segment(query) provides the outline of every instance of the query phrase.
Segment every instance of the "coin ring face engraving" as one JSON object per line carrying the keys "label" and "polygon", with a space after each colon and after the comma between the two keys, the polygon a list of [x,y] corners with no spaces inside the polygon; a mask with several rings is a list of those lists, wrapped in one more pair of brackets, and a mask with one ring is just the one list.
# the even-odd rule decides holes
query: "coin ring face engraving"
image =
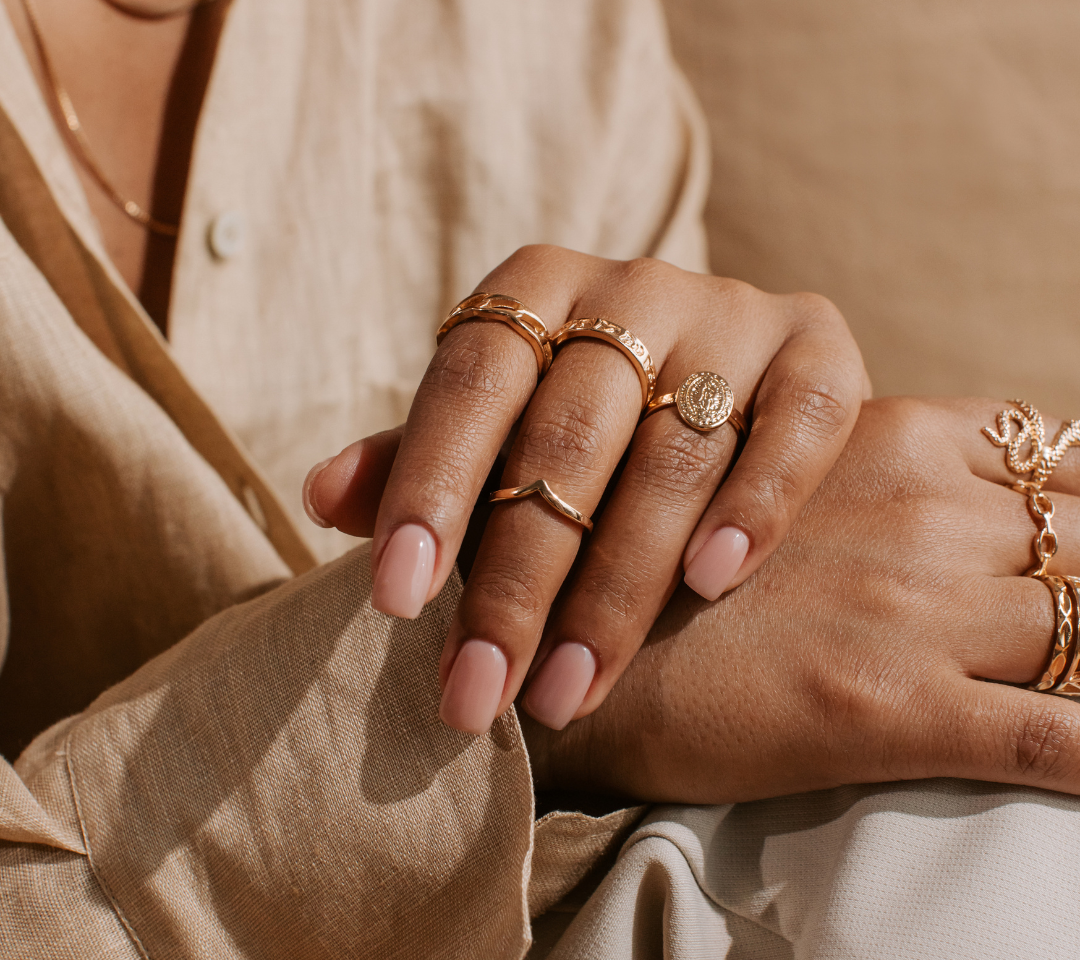
{"label": "coin ring face engraving", "polygon": [[689,375],[678,388],[675,399],[678,412],[682,419],[693,428],[704,431],[716,429],[728,420],[732,412],[734,404],[733,392],[725,380],[717,374],[707,371],[702,371]]}

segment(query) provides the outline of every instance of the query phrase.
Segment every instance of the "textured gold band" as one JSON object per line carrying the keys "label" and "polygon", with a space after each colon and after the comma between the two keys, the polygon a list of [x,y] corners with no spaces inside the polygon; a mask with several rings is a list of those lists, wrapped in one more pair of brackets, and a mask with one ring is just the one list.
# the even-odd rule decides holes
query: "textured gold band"
{"label": "textured gold band", "polygon": [[1061,579],[1065,581],[1072,596],[1073,607],[1075,612],[1073,646],[1068,658],[1068,662],[1054,690],[1046,691],[1065,696],[1080,696],[1080,632],[1080,578],[1062,575]]}
{"label": "textured gold band", "polygon": [[592,532],[594,524],[590,518],[578,511],[556,494],[544,479],[540,479],[528,484],[513,488],[508,488],[497,490],[490,495],[490,502],[495,503],[527,498],[536,492],[554,509],[562,515],[581,526],[587,531]]}
{"label": "textured gold band", "polygon": [[686,378],[675,392],[656,397],[647,404],[642,420],[662,409],[673,406],[684,423],[694,429],[705,432],[716,430],[726,422],[736,430],[738,444],[746,441],[749,432],[745,417],[734,405],[734,394],[724,378],[709,371],[699,371]]}
{"label": "textured gold band", "polygon": [[1071,672],[1065,668],[1073,666],[1077,623],[1077,608],[1074,592],[1061,577],[1047,574],[1036,574],[1032,576],[1046,585],[1050,591],[1054,602],[1055,624],[1053,644],[1048,665],[1039,679],[1028,685],[1029,690],[1050,693],[1057,692],[1061,686],[1070,680]]}
{"label": "textured gold band", "polygon": [[642,393],[642,409],[646,407],[652,398],[657,378],[656,368],[649,352],[641,340],[624,327],[601,318],[582,318],[570,321],[562,325],[550,339],[553,346],[558,347],[570,339],[581,337],[600,339],[616,347],[633,363],[641,385]]}
{"label": "textured gold band", "polygon": [[458,304],[442,324],[436,334],[437,345],[441,343],[449,331],[459,324],[468,321],[492,321],[504,323],[530,343],[536,358],[539,378],[544,376],[550,367],[553,356],[551,342],[548,337],[546,325],[539,316],[525,308],[524,304],[512,297],[497,294],[477,293]]}

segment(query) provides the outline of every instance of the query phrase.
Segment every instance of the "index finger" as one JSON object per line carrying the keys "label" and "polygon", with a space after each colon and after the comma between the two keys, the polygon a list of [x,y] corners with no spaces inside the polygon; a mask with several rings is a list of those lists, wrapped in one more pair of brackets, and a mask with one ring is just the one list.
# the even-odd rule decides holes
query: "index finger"
{"label": "index finger", "polygon": [[[450,573],[467,528],[470,514],[502,445],[535,389],[539,365],[530,340],[500,322],[462,322],[450,330],[437,350],[416,394],[376,518],[372,550],[374,573],[372,605],[383,613],[410,618],[418,616],[424,604],[439,593]],[[528,308],[543,317],[562,317],[572,299],[580,262],[571,257],[552,270],[553,248],[527,248],[514,255],[483,281],[482,286],[513,298],[515,290],[531,289]],[[562,282],[538,284],[533,279],[540,268]]]}

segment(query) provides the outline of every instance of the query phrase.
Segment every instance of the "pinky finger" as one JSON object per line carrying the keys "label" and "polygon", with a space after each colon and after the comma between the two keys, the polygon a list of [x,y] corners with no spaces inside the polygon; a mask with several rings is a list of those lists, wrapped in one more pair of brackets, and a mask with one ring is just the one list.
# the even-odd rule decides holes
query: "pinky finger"
{"label": "pinky finger", "polygon": [[1022,785],[1080,795],[1080,705],[1060,696],[1037,693],[1013,686],[965,678],[951,679],[938,703],[934,720],[924,732],[927,747],[938,755],[924,776],[951,776]]}

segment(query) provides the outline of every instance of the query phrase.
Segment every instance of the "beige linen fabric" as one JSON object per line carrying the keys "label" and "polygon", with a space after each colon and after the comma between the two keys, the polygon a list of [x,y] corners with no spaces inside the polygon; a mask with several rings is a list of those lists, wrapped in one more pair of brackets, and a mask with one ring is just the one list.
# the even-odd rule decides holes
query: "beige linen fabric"
{"label": "beige linen fabric", "polygon": [[1080,101],[1080,8],[1068,0],[953,0],[947,3],[851,0],[666,0],[675,48],[701,99],[712,127],[713,183],[707,220],[713,269],[776,292],[810,289],[834,299],[856,335],[878,394],[907,393],[1023,397],[1064,418],[1080,416],[1080,326],[1077,309],[1080,297]]}
{"label": "beige linen fabric", "polygon": [[[198,128],[166,345],[106,258],[76,175],[7,17],[0,8],[0,604],[0,747],[17,765],[0,761],[0,950],[6,957],[521,956],[529,945],[529,914],[558,901],[621,843],[642,812],[625,810],[604,818],[552,813],[534,830],[529,763],[512,713],[483,738],[459,737],[437,722],[436,658],[461,586],[456,582],[413,624],[372,613],[366,549],[313,570],[353,541],[297,526],[300,480],[312,462],[402,418],[430,353],[441,312],[521,243],[547,241],[617,258],[650,254],[702,269],[707,150],[701,116],[667,52],[660,12],[651,0],[578,0],[530,6],[466,0],[421,4],[365,0],[233,0]],[[207,246],[224,213],[242,230],[238,249]]]}

